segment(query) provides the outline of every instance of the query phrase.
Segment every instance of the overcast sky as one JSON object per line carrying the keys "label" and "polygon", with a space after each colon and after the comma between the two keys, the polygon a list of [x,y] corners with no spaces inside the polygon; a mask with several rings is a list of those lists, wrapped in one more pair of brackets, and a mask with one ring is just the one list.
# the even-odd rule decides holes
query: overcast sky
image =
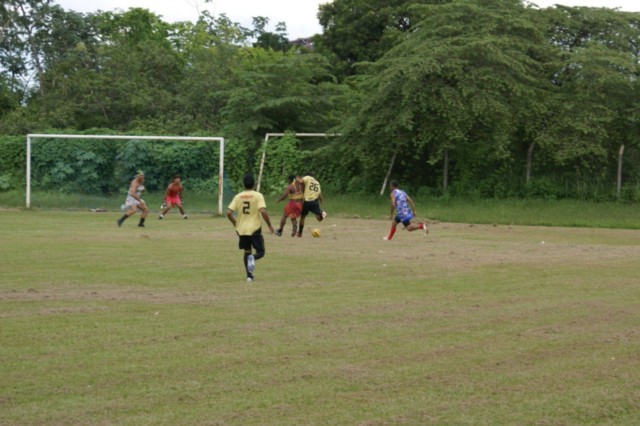
{"label": "overcast sky", "polygon": [[[147,9],[160,16],[166,22],[187,21],[195,21],[200,12],[206,10],[216,15],[225,13],[231,20],[251,29],[253,16],[264,16],[270,18],[270,31],[279,22],[286,22],[289,38],[307,37],[322,31],[318,23],[317,16],[318,5],[329,2],[329,0],[213,0],[206,4],[204,0],[53,0],[67,11],[72,10],[83,13],[94,12],[98,10],[107,11],[121,10],[125,11],[132,7],[139,7]],[[548,7],[554,4],[562,4],[568,6],[580,6],[618,8],[625,11],[640,11],[640,0],[539,0],[532,2],[541,7]]]}

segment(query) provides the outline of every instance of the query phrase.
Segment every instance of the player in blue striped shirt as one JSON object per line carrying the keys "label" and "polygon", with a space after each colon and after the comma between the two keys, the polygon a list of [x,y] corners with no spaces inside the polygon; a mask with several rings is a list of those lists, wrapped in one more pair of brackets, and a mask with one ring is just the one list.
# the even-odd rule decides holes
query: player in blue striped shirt
{"label": "player in blue striped shirt", "polygon": [[[396,231],[398,223],[403,223],[407,231],[412,231],[420,229],[427,235],[428,233],[428,228],[426,223],[418,223],[412,222],[416,214],[416,208],[413,201],[406,192],[400,189],[398,181],[394,180],[390,182],[391,196],[391,208],[390,217],[392,221],[389,235],[383,238],[386,240],[391,240]],[[394,212],[396,213],[394,218]]]}

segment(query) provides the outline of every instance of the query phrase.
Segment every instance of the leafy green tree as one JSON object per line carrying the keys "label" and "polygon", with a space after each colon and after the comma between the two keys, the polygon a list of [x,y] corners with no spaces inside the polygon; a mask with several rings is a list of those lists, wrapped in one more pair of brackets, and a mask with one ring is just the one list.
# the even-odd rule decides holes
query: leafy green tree
{"label": "leafy green tree", "polygon": [[287,28],[285,22],[279,22],[276,26],[275,33],[266,31],[266,26],[269,22],[269,19],[265,17],[253,17],[253,24],[254,28],[253,35],[257,41],[252,46],[272,50],[285,52],[289,50],[291,46],[287,37]]}
{"label": "leafy green tree", "polygon": [[540,141],[545,156],[551,160],[546,171],[557,175],[559,170],[568,169],[573,172],[575,186],[585,188],[590,184],[607,181],[609,189],[613,187],[617,156],[621,146],[637,146],[634,123],[637,119],[638,94],[636,81],[639,74],[640,14],[632,14],[606,9],[580,8],[569,8],[559,6],[544,11],[543,15],[547,23],[550,42],[562,52],[556,63],[552,82],[559,90],[552,107],[553,113]]}
{"label": "leafy green tree", "polygon": [[5,76],[0,75],[0,120],[8,113],[18,108],[19,106],[19,95],[11,90],[11,85],[8,80]]}
{"label": "leafy green tree", "polygon": [[[348,87],[336,83],[329,63],[324,57],[314,54],[300,54],[292,50],[286,53],[258,48],[243,50],[243,63],[236,69],[237,83],[229,92],[228,103],[223,107],[224,132],[236,145],[234,163],[239,170],[253,170],[260,153],[259,149],[266,133],[271,132],[281,133],[286,131],[299,132],[326,133],[342,119],[345,109],[345,101],[348,97]],[[271,183],[279,186],[272,178]],[[267,181],[265,189],[269,190]]]}
{"label": "leafy green tree", "polygon": [[341,75],[353,75],[356,71],[354,65],[359,62],[373,62],[379,59],[390,49],[401,34],[411,31],[418,19],[414,10],[413,6],[423,4],[440,4],[448,0],[335,0],[331,2],[324,3],[319,6],[318,19],[323,29],[323,33],[314,37],[314,43],[318,51],[326,55],[330,53],[335,55]]}
{"label": "leafy green tree", "polygon": [[183,65],[168,39],[169,25],[164,23],[155,15],[144,9],[132,9],[123,13],[102,12],[88,17],[91,28],[95,33],[95,39],[90,43],[78,43],[73,50],[67,51],[66,60],[59,61],[47,72],[46,83],[54,93],[38,101],[45,111],[50,111],[52,123],[58,127],[74,127],[81,129],[96,127],[106,127],[123,130],[136,126],[137,122],[161,116],[172,110],[173,96],[177,89],[181,76]]}
{"label": "leafy green tree", "polygon": [[[394,153],[398,153],[400,166],[412,165],[408,179],[429,182],[429,177],[418,175],[417,170],[425,170],[426,175],[434,175],[433,170],[424,166],[438,164],[455,175],[460,185],[471,185],[477,179],[496,169],[495,165],[510,160],[509,145],[519,116],[528,111],[544,89],[543,34],[529,19],[529,11],[517,1],[497,1],[481,3],[470,1],[422,7],[421,19],[414,30],[370,68],[362,87],[362,103],[360,111],[346,127],[344,133],[353,144],[369,173],[380,173]],[[440,184],[446,184],[448,177],[444,174]]]}
{"label": "leafy green tree", "polygon": [[179,37],[174,37],[173,41],[184,63],[183,76],[179,83],[175,98],[176,106],[175,116],[181,123],[174,126],[182,133],[193,131],[204,131],[216,134],[222,130],[221,111],[227,102],[231,89],[239,84],[236,71],[243,62],[243,50],[249,42],[252,32],[236,23],[232,22],[224,14],[214,18],[205,11],[196,24],[179,28]]}
{"label": "leafy green tree", "polygon": [[81,16],[75,13],[67,13],[60,7],[47,0],[11,0],[0,4],[0,19],[3,23],[0,38],[0,79],[5,83],[0,85],[8,90],[0,90],[0,103],[9,108],[0,121],[0,130],[10,133],[24,133],[25,131],[49,127],[46,115],[50,112],[42,101],[48,94],[47,74],[67,53],[86,34]]}
{"label": "leafy green tree", "polygon": [[238,71],[238,85],[230,91],[229,101],[223,110],[226,123],[233,127],[235,132],[247,136],[263,137],[266,132],[282,132],[288,130],[300,132],[323,132],[334,126],[332,109],[340,104],[341,88],[336,84],[328,61],[320,55],[310,54],[285,53],[261,49],[245,50],[245,61]]}
{"label": "leafy green tree", "polygon": [[[52,5],[51,0],[8,0],[0,4],[0,21],[1,25],[0,50],[0,68],[4,74],[8,76],[8,83],[21,85],[10,88],[13,92],[22,91],[25,95],[33,80],[40,81],[46,67],[43,63],[43,45],[46,41],[46,33],[50,25],[52,10],[60,10],[59,6]],[[44,94],[44,89],[39,85],[40,94]]]}

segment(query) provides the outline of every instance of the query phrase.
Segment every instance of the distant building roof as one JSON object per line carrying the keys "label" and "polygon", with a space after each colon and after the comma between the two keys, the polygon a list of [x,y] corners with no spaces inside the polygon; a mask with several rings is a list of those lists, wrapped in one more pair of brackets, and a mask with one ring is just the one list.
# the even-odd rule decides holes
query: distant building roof
{"label": "distant building roof", "polygon": [[294,45],[307,48],[312,50],[314,46],[313,45],[312,38],[310,37],[306,37],[308,38],[299,38],[294,40],[290,40],[289,43],[292,45]]}

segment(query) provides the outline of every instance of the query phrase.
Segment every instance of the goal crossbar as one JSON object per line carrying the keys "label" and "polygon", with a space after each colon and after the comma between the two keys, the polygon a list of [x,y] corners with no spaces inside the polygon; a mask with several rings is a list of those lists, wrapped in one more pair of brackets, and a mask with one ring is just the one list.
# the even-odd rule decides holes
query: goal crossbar
{"label": "goal crossbar", "polygon": [[257,183],[256,188],[257,191],[260,191],[261,181],[263,173],[266,154],[267,148],[267,144],[270,138],[282,137],[286,135],[291,135],[297,137],[331,137],[342,136],[339,134],[315,133],[265,133],[265,139],[263,145],[263,149],[259,171]]}
{"label": "goal crossbar", "polygon": [[218,141],[220,146],[219,168],[218,191],[218,199],[217,214],[222,216],[223,196],[224,166],[224,145],[225,141],[223,137],[207,137],[173,136],[140,136],[118,135],[88,135],[66,134],[27,134],[26,151],[26,208],[29,210],[31,202],[31,140],[38,138],[75,139],[113,139],[126,140],[159,140],[182,141]]}

